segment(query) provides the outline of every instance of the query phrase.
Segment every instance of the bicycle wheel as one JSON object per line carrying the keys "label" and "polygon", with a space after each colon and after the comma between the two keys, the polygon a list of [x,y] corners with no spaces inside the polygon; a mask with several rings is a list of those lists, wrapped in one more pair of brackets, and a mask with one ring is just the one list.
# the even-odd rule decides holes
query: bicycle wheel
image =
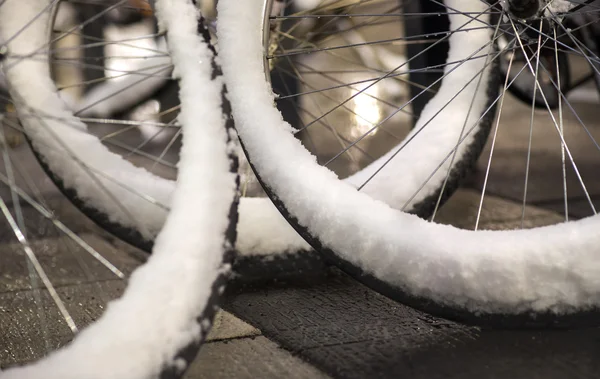
{"label": "bicycle wheel", "polygon": [[[9,328],[4,335],[7,342],[16,342],[11,336],[15,332],[34,358],[46,357],[33,364],[2,371],[2,378],[126,378],[179,377],[190,363],[209,329],[229,272],[237,218],[237,161],[234,142],[230,137],[232,123],[222,99],[223,84],[209,43],[198,33],[200,16],[192,2],[186,0],[160,1],[156,4],[162,26],[166,29],[181,88],[182,108],[178,117],[185,132],[185,144],[181,147],[178,182],[172,200],[172,208],[154,246],[151,258],[132,275],[124,295],[111,303],[99,320],[79,333],[78,329],[96,318],[116,290],[102,291],[102,280],[108,281],[106,273],[98,278],[98,266],[105,265],[120,278],[126,276],[98,251],[60,220],[62,208],[54,215],[39,192],[30,195],[16,184],[13,175],[23,162],[11,162],[6,141],[1,137],[6,174],[1,177],[9,187],[13,200],[10,209],[5,200],[0,200],[0,207],[23,253],[13,259],[25,258],[33,268],[29,273],[31,282],[20,276],[21,272],[13,269],[2,275],[2,296],[14,301],[2,304],[3,324]],[[51,10],[56,3],[43,0],[9,1],[0,2],[0,32],[4,40],[2,65],[14,103],[31,143],[50,168],[61,173],[64,182],[84,174],[91,176],[101,185],[106,178],[91,169],[102,164],[92,158],[118,160],[107,150],[99,155],[101,140],[90,138],[86,130],[61,101],[49,76],[46,33]],[[44,240],[36,241],[42,224],[27,225],[19,197],[31,204],[41,217],[48,218],[59,233],[77,244],[78,250],[47,248],[50,252],[43,253]],[[2,367],[25,363],[22,350],[9,350],[14,346],[3,346]],[[65,263],[64,254],[71,254],[85,274],[81,280],[73,280]],[[84,146],[86,150],[72,151],[65,147],[63,138],[76,140],[69,148]],[[131,166],[128,175],[146,175],[141,169]],[[30,319],[38,320],[39,330],[30,330]],[[76,291],[81,288],[92,297],[87,301]],[[81,255],[86,252],[99,260],[91,262]],[[35,81],[38,91],[32,91],[27,81]],[[72,338],[72,343],[52,353],[52,349],[63,345]],[[201,128],[196,126],[197,119],[205,120]],[[121,169],[128,170],[127,163],[121,163]],[[40,289],[35,280],[44,283]],[[62,279],[53,284],[51,279]],[[27,301],[31,297],[32,309]]]}
{"label": "bicycle wheel", "polygon": [[[499,113],[494,124],[490,152],[495,149],[502,114],[517,107],[505,94],[511,83],[506,77],[501,79],[502,91],[494,96],[493,64],[504,51],[495,51],[493,43],[505,34],[518,42],[514,48],[521,50],[526,45],[537,46],[537,57],[541,49],[566,50],[587,65],[599,59],[585,49],[562,23],[570,15],[582,12],[594,13],[596,7],[559,0],[548,3],[529,2],[533,16],[516,16],[520,1],[497,2],[445,0],[444,4],[450,21],[450,32],[441,38],[450,44],[440,88],[422,112],[415,130],[377,166],[355,187],[341,181],[329,170],[316,164],[316,159],[293,137],[292,130],[273,106],[273,94],[265,81],[261,22],[265,2],[257,0],[241,3],[219,1],[219,38],[221,58],[240,138],[254,168],[282,212],[301,234],[332,261],[357,278],[388,296],[434,314],[461,321],[484,325],[547,327],[595,325],[600,291],[598,282],[597,233],[599,219],[595,216],[530,230],[477,231],[483,196],[473,232],[422,220],[398,211],[403,205],[394,202],[394,195],[406,187],[416,192],[436,178],[436,185],[447,181],[454,162],[460,161],[462,147],[472,142],[481,125],[481,115],[491,117],[489,103],[498,104]],[[516,147],[523,149],[525,179],[519,179],[524,215],[526,210],[531,157],[531,135],[553,136],[559,170],[559,190],[578,187],[595,215],[593,202],[577,166],[578,153],[589,150],[579,146],[575,149],[566,142],[579,137],[578,142],[596,152],[593,130],[585,126],[582,115],[564,95],[557,114],[548,107],[544,118],[528,109],[523,128],[516,128],[517,135],[526,138]],[[532,59],[520,69],[534,73],[547,69],[536,59]],[[482,193],[487,193],[492,153],[484,158],[485,170]],[[404,66],[397,65],[379,75],[373,83],[391,76]],[[358,15],[342,13],[334,17],[358,19]],[[381,175],[384,179],[378,189],[371,184]],[[373,12],[363,16],[377,19],[383,14]],[[558,36],[567,36],[572,43],[564,44]],[[411,102],[401,103],[396,109],[404,109]]]}
{"label": "bicycle wheel", "polygon": [[[124,241],[150,253],[156,235],[164,223],[174,189],[181,142],[181,129],[176,117],[180,109],[177,82],[170,77],[173,65],[167,51],[164,33],[158,31],[150,12],[135,7],[131,1],[77,2],[59,1],[52,11],[44,37],[51,45],[50,74],[59,90],[59,95],[69,106],[75,116],[67,119],[59,105],[45,108],[45,123],[62,121],[66,138],[61,142],[73,152],[88,154],[84,162],[75,163],[67,153],[48,164],[44,147],[48,145],[47,138],[37,137],[31,146],[47,174],[58,188],[81,210],[96,223]],[[241,257],[235,265],[240,277],[276,274],[289,271],[282,264],[304,255],[308,247],[279,215],[267,199],[242,200],[238,251]],[[26,115],[26,107],[39,109],[42,98],[31,96],[38,91],[37,79],[48,81],[48,73],[39,71],[42,78],[17,82],[16,86],[27,95],[14,105],[26,131],[29,123],[39,121],[38,115]],[[116,11],[144,13],[142,19],[134,18],[134,22],[116,24],[112,20]],[[91,170],[104,177],[100,182],[80,169],[93,160],[96,164]],[[73,127],[84,128],[90,133],[83,144],[79,135],[65,132]],[[74,171],[68,168],[80,164],[79,176],[70,176]],[[272,226],[268,229],[255,227],[265,223]],[[94,143],[99,138],[105,146]]]}

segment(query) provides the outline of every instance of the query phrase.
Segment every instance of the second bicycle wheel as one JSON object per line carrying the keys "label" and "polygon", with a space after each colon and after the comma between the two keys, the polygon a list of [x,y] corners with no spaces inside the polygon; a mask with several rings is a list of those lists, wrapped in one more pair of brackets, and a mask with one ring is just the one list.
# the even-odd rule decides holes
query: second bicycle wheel
{"label": "second bicycle wheel", "polygon": [[[239,134],[252,165],[284,215],[309,242],[346,271],[386,295],[426,311],[452,319],[484,325],[519,326],[583,326],[597,323],[600,294],[597,229],[600,225],[588,186],[593,177],[583,176],[578,162],[599,153],[589,115],[562,93],[556,110],[535,111],[531,104],[518,104],[506,94],[517,75],[509,68],[511,75],[501,78],[499,95],[493,77],[498,71],[496,62],[512,50],[527,51],[533,46],[535,54],[524,54],[528,59],[516,68],[536,78],[533,98],[545,96],[538,81],[562,77],[541,73],[556,69],[543,66],[539,51],[566,51],[579,60],[578,67],[594,69],[598,57],[586,49],[563,23],[570,17],[582,12],[593,14],[595,8],[566,1],[531,2],[530,17],[519,17],[519,1],[491,2],[476,0],[448,0],[443,3],[450,22],[448,33],[440,38],[450,44],[438,90],[422,111],[416,126],[395,148],[362,171],[368,173],[357,180],[340,181],[335,173],[317,164],[316,160],[294,136],[296,130],[281,120],[270,86],[264,80],[263,35],[264,1],[254,0],[242,4],[222,0],[219,4],[219,46]],[[485,117],[492,119],[494,106],[498,108],[488,152],[483,159],[482,195],[491,188],[490,179],[503,129],[514,131],[503,140],[514,143],[507,152],[519,153],[523,160],[522,176],[518,183],[524,213],[517,229],[526,227],[532,168],[532,144],[541,136],[555,148],[552,158],[558,163],[557,189],[568,205],[568,193],[581,193],[593,216],[577,221],[570,219],[567,205],[562,212],[568,222],[528,230],[478,231],[483,198],[472,231],[426,221],[398,211],[425,189],[444,187],[451,179],[453,170],[484,125]],[[361,94],[410,65],[410,61],[392,65],[363,88]],[[361,16],[341,11],[329,18],[360,21]],[[380,20],[385,12],[364,12],[364,18]],[[522,117],[503,122],[521,106],[525,109]],[[412,99],[396,103],[396,113],[409,107]],[[501,38],[510,39],[498,52],[494,44]],[[333,7],[342,1],[323,1],[322,8]],[[405,190],[410,194],[398,204],[394,199]],[[300,49],[301,54],[335,47]],[[343,4],[361,6],[369,1],[350,1]],[[350,95],[346,104],[356,100],[358,95]],[[389,18],[403,13],[398,8]],[[560,93],[561,83],[553,82]],[[353,45],[369,45],[361,40]]]}

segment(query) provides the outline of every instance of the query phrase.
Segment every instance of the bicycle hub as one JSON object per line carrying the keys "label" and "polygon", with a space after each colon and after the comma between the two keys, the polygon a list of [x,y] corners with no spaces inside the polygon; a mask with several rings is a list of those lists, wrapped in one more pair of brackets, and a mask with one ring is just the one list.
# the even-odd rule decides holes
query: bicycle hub
{"label": "bicycle hub", "polygon": [[513,16],[519,19],[528,19],[538,15],[538,14],[542,8],[542,0],[507,0],[506,4],[508,12]]}

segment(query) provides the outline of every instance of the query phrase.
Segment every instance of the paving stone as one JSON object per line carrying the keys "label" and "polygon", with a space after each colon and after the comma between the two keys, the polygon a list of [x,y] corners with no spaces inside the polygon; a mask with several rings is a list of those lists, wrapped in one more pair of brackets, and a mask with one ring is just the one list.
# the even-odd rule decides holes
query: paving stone
{"label": "paving stone", "polygon": [[301,352],[305,349],[333,344],[351,344],[359,342],[372,342],[403,337],[402,346],[423,345],[437,342],[438,335],[430,333],[434,328],[432,324],[443,324],[448,326],[444,332],[451,339],[454,335],[471,334],[474,330],[446,321],[430,321],[428,316],[393,301],[363,286],[334,269],[328,277],[316,279],[299,278],[265,287],[248,287],[243,291],[237,291],[225,300],[224,308],[259,328],[264,335],[277,341],[292,352]]}
{"label": "paving stone", "polygon": [[261,329],[264,335],[334,378],[378,378],[461,379],[482,378],[505,379],[559,379],[566,378],[595,379],[600,368],[600,329],[539,331],[525,330],[493,330],[468,327],[431,316],[397,303],[365,287],[334,269],[329,278],[318,281],[302,279],[265,288],[249,288],[243,292],[233,294],[224,305],[227,309]]}
{"label": "paving stone", "polygon": [[227,311],[220,310],[216,315],[210,332],[207,337],[207,341],[212,341],[225,340],[237,338],[256,336],[261,335],[260,330],[243,321]]}
{"label": "paving stone", "polygon": [[328,376],[293,355],[265,337],[260,336],[252,338],[245,338],[207,343],[202,348],[198,356],[189,369],[184,378],[189,379],[212,379],[227,378],[252,379],[257,378],[272,379],[279,378],[302,379],[312,379],[327,378]]}
{"label": "paving stone", "polygon": [[[465,229],[473,229],[476,223],[481,196],[479,191],[467,189],[459,189],[447,203],[440,210],[435,219],[436,222],[453,225]],[[522,211],[523,211],[522,204],[512,201],[499,198],[488,194],[484,199],[480,217],[479,229],[517,229],[521,227]],[[533,206],[526,206],[523,228],[529,228],[537,226],[550,225],[564,221],[564,216],[553,211],[548,210]]]}
{"label": "paving stone", "polygon": [[[40,358],[48,352],[55,350],[72,339],[73,334],[62,317],[47,290],[28,290],[0,294],[0,328],[2,332],[0,336],[0,367],[5,367],[17,364],[22,364]],[[77,326],[81,329],[97,319],[103,312],[108,301],[120,296],[125,287],[125,283],[120,280],[110,280],[90,283],[72,285],[56,288],[57,292]]]}
{"label": "paving stone", "polygon": [[[19,243],[6,243],[1,245],[0,266],[0,367],[24,363],[38,358],[70,341],[73,335]],[[120,279],[112,272],[66,235],[54,238],[36,239],[32,238],[30,245],[42,268],[76,324],[80,329],[96,320],[102,313],[109,301],[120,296],[126,285],[125,281]],[[131,249],[118,249],[98,235],[83,234],[79,236],[126,275],[141,263],[140,257]]]}
{"label": "paving stone", "polygon": [[[116,275],[66,235],[58,238],[31,241],[30,245],[32,250],[51,283],[55,286],[75,285],[73,284],[115,279]],[[2,245],[2,253],[0,257],[0,265],[3,269],[0,273],[0,293],[34,288],[43,288],[43,284],[39,279],[21,244],[16,243]],[[118,269],[127,274],[141,263],[137,258],[122,251],[118,253],[115,248],[95,235],[82,235],[81,238]],[[33,285],[31,275],[35,277]]]}

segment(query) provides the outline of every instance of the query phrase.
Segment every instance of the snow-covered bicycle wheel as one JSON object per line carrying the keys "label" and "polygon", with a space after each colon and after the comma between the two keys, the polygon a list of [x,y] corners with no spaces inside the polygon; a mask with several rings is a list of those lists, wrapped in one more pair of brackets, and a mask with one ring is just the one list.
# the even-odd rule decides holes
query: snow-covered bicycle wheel
{"label": "snow-covered bicycle wheel", "polygon": [[[599,59],[579,44],[572,31],[563,26],[562,21],[576,12],[594,12],[593,6],[558,0],[549,3],[510,1],[493,3],[477,0],[448,0],[444,2],[450,22],[450,31],[438,39],[449,41],[450,47],[439,90],[424,109],[415,128],[399,146],[355,176],[357,180],[339,180],[336,174],[321,166],[294,136],[294,131],[273,105],[275,96],[264,78],[263,27],[264,1],[252,0],[242,3],[224,0],[218,3],[220,53],[239,135],[253,167],[283,214],[312,245],[349,273],[388,296],[434,314],[476,324],[514,326],[579,326],[596,324],[600,298],[598,251],[598,229],[600,221],[597,216],[529,230],[490,231],[470,231],[426,221],[399,211],[430,186],[438,188],[449,180],[454,162],[458,162],[482,125],[481,116],[491,117],[489,100],[500,109],[494,125],[490,156],[485,156],[485,178],[481,192],[485,195],[501,117],[509,100],[505,94],[512,81],[501,77],[502,90],[498,96],[492,96],[494,63],[508,49],[526,51],[525,46],[536,46],[535,53],[518,68],[534,75],[538,89],[540,78],[553,81],[552,75],[538,75],[553,68],[544,67],[536,57],[542,48],[559,52],[565,50],[591,64]],[[561,172],[558,188],[567,187],[566,169],[572,169],[576,181],[596,213],[576,163],[576,152],[568,144],[576,125],[597,153],[593,135],[569,100],[563,94],[556,114],[548,106],[543,130],[555,136]],[[524,123],[526,168],[523,183],[523,227],[526,210],[533,123],[541,117],[530,110]],[[383,72],[371,82],[376,83],[396,74],[405,64],[398,64]],[[402,12],[364,14],[368,20],[400,16]],[[494,43],[505,34],[512,42],[497,52]],[[356,14],[341,12],[331,17],[359,20]],[[532,15],[517,16],[524,3]],[[324,1],[321,8],[334,7],[337,2]],[[474,228],[478,230],[483,194]],[[298,54],[308,53],[312,49],[298,49]],[[408,188],[409,196],[398,196]],[[399,111],[411,102],[396,106]],[[364,5],[366,1],[344,3]],[[559,90],[562,83],[554,83]]]}
{"label": "snow-covered bicycle wheel", "polygon": [[[68,300],[73,293],[53,285],[51,278],[66,277],[71,267],[65,265],[60,254],[51,252],[49,261],[40,256],[40,241],[34,241],[34,231],[25,221],[18,197],[22,198],[82,249],[71,254],[89,253],[122,279],[125,275],[59,219],[60,213],[54,214],[38,193],[30,195],[16,184],[13,177],[22,162],[10,162],[6,140],[2,138],[6,175],[2,176],[13,197],[12,207],[0,199],[0,207],[18,241],[18,246],[33,269],[30,273],[43,283],[37,310],[31,317],[45,320],[36,332],[53,334],[55,329],[70,328],[72,343],[54,352],[56,340],[44,338],[23,341],[33,353],[41,348],[33,343],[41,341],[44,358],[32,364],[8,369],[0,374],[4,378],[135,378],[180,377],[190,363],[209,330],[230,270],[237,218],[237,169],[236,146],[227,104],[222,97],[223,82],[210,45],[198,32],[201,18],[191,0],[157,0],[156,5],[161,27],[168,34],[170,51],[176,68],[176,76],[180,81],[182,105],[178,119],[185,131],[185,140],[180,153],[178,181],[171,200],[171,210],[156,239],[150,259],[133,273],[123,296],[110,304],[98,321],[78,333],[78,328],[86,323],[70,314],[75,310]],[[97,174],[91,168],[107,163],[89,160],[102,146],[98,139],[93,140],[79,121],[64,106],[47,74],[45,30],[52,2],[44,0],[8,0],[0,4],[0,32],[4,38],[2,65],[24,129],[37,151],[56,172],[74,171],[63,178],[75,178],[77,188],[86,184],[77,182],[78,176]],[[3,296],[7,295],[6,288],[27,293],[28,286],[11,279],[13,271],[2,275]],[[12,325],[8,322],[11,332],[21,333],[24,339],[32,336],[31,325]],[[17,315],[27,306],[22,298],[14,311],[8,308],[9,303],[3,303],[2,312]],[[95,267],[79,255],[78,260],[81,270],[92,273]],[[104,309],[103,299],[111,295],[90,289],[91,296],[98,296],[98,308]],[[20,82],[37,79],[38,92],[25,93],[29,87]],[[83,147],[89,151],[69,151],[62,138],[75,139],[70,148]],[[135,167],[127,174],[142,177],[147,174]],[[105,176],[99,175],[94,178],[99,186],[108,183]],[[26,363],[22,361],[7,362],[3,353],[2,366]],[[29,287],[34,293],[40,287],[32,280]],[[16,316],[12,322],[18,324],[27,319]],[[36,50],[28,50],[31,41],[38,43]],[[11,359],[11,346],[2,346]],[[63,171],[55,165],[58,160],[64,165]],[[54,323],[54,314],[60,315],[61,321]],[[103,157],[117,161],[108,152]],[[8,332],[3,341],[12,341]],[[37,55],[38,61],[25,59]],[[86,303],[75,306],[82,308],[90,306]],[[86,279],[76,285],[86,286]],[[17,30],[9,39],[8,32]],[[48,112],[58,117],[48,118]],[[127,214],[124,210],[116,219]],[[24,105],[19,99],[28,99]],[[66,343],[64,337],[58,345]],[[66,154],[70,159],[59,158]]]}
{"label": "snow-covered bicycle wheel", "polygon": [[[7,71],[8,84],[12,87],[13,98],[7,100],[18,116],[24,132],[44,170],[63,194],[99,226],[132,245],[149,252],[169,210],[176,177],[182,131],[177,116],[180,109],[177,82],[171,75],[173,67],[166,45],[164,32],[158,32],[151,12],[140,20],[123,26],[112,21],[120,11],[148,14],[148,9],[138,9],[140,2],[112,1],[75,2],[61,1],[49,3],[42,17],[35,20],[35,32],[28,26],[29,33],[12,39],[29,20],[37,17],[34,12],[20,11],[18,22],[8,23],[3,32],[9,45],[8,54],[19,58]],[[235,264],[240,278],[291,272],[300,265],[310,265],[311,260],[304,258],[309,247],[288,225],[266,198],[247,198],[240,205],[240,236],[238,248],[240,257]],[[48,96],[57,87],[60,98]],[[271,228],[256,228],[265,223]],[[13,129],[22,130],[12,122]]]}

